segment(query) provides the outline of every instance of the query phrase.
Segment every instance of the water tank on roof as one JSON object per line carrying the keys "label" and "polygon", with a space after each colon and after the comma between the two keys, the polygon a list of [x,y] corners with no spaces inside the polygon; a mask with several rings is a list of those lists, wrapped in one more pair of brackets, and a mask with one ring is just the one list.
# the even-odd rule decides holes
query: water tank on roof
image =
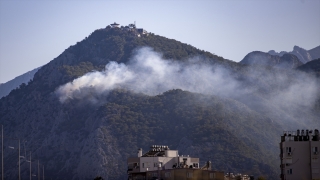
{"label": "water tank on roof", "polygon": [[319,132],[316,128],[314,131],[313,141],[319,141]]}
{"label": "water tank on roof", "polygon": [[307,128],[306,131],[306,135],[304,137],[304,141],[309,141],[309,132]]}

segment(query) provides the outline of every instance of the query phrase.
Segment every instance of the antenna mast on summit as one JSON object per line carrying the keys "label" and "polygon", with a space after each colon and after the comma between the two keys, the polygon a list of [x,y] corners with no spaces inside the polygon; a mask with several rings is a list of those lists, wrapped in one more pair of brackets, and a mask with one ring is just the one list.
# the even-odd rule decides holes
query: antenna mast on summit
{"label": "antenna mast on summit", "polygon": [[136,21],[134,21],[134,24],[136,28]]}

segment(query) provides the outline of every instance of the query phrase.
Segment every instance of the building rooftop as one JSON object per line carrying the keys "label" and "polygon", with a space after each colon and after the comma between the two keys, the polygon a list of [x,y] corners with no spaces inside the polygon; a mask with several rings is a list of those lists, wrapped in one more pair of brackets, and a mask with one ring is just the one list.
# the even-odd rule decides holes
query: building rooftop
{"label": "building rooftop", "polygon": [[282,142],[287,141],[318,141],[320,140],[319,135],[319,131],[318,129],[312,130],[307,130],[309,129],[303,130],[299,130],[299,129],[296,131],[284,131],[282,137],[281,135],[281,140]]}
{"label": "building rooftop", "polygon": [[151,146],[149,151],[143,155],[141,156],[144,157],[161,157],[165,156],[165,152],[166,150],[170,150],[168,146],[158,145],[153,145]]}
{"label": "building rooftop", "polygon": [[116,26],[121,25],[119,24],[118,24],[115,22],[112,24],[109,25]]}

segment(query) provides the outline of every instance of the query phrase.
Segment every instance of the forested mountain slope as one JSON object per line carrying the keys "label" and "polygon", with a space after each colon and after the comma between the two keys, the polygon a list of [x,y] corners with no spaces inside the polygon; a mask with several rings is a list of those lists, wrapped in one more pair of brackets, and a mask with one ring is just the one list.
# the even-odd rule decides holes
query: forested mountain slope
{"label": "forested mountain slope", "polygon": [[[98,175],[106,179],[126,179],[126,159],[130,156],[135,156],[138,148],[146,149],[153,144],[167,145],[172,149],[178,149],[180,154],[200,157],[202,162],[211,160],[214,169],[259,175],[263,175],[275,180],[279,175],[278,142],[283,129],[292,130],[319,126],[318,120],[319,114],[314,102],[319,99],[319,80],[312,75],[294,70],[284,70],[239,64],[174,40],[151,34],[138,37],[134,33],[115,28],[106,28],[94,31],[90,36],[65,50],[62,54],[41,68],[27,85],[23,85],[0,100],[0,121],[4,126],[5,136],[22,138],[25,145],[22,151],[31,151],[33,159],[38,159],[45,165],[46,177],[54,179],[92,179]],[[15,152],[5,148],[5,177],[17,178]],[[29,163],[22,161],[21,171],[23,177],[29,177]],[[11,144],[11,140],[5,140],[5,147]]]}

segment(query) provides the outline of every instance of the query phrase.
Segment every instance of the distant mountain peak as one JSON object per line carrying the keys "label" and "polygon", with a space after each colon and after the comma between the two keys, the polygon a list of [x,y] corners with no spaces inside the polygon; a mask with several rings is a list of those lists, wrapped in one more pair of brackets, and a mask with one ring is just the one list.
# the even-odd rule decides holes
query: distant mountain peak
{"label": "distant mountain peak", "polygon": [[305,64],[306,63],[312,60],[313,60],[313,59],[307,50],[304,49],[300,47],[295,45],[293,48],[293,51],[288,53],[296,55],[299,58],[301,62]]}
{"label": "distant mountain peak", "polygon": [[246,55],[242,61],[240,61],[241,64],[256,65],[269,66],[273,67],[289,69],[298,67],[299,66],[302,64],[296,56],[291,54],[285,53],[281,56],[277,55],[276,54],[274,50],[270,51],[272,52],[267,53],[259,51],[254,51]]}
{"label": "distant mountain peak", "polygon": [[276,55],[281,57],[282,56],[288,52],[283,51],[279,52],[279,53],[274,50],[270,50],[269,52],[268,50],[268,54],[272,55]]}
{"label": "distant mountain peak", "polygon": [[293,50],[297,50],[302,49],[302,48],[296,45],[294,45]]}
{"label": "distant mountain peak", "polygon": [[267,52],[272,55],[273,54],[277,52],[275,50],[271,50]]}
{"label": "distant mountain peak", "polygon": [[310,50],[309,51],[303,48],[296,45],[292,48],[294,49],[290,52],[282,51],[279,53],[278,54],[275,50],[271,50],[267,52],[269,53],[267,54],[274,55],[282,56],[287,53],[295,55],[300,61],[300,62],[304,64],[312,60],[320,58],[320,46],[317,47]]}

